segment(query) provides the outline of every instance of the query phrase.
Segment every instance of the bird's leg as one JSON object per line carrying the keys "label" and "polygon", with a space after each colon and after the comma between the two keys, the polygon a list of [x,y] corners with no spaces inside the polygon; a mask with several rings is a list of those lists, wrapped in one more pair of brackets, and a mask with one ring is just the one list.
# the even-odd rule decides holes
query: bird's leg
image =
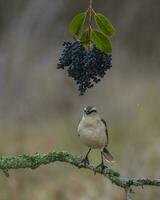
{"label": "bird's leg", "polygon": [[[102,174],[107,167],[108,169],[108,167],[104,165],[103,152],[101,152],[101,162],[97,167],[96,165],[96,169],[101,168],[101,172]],[[95,173],[96,173],[96,172],[95,171]]]}
{"label": "bird's leg", "polygon": [[86,165],[90,163],[89,162],[88,156],[91,150],[91,148],[90,148],[85,157],[84,156],[84,160],[83,158],[79,165],[81,167],[86,167]]}

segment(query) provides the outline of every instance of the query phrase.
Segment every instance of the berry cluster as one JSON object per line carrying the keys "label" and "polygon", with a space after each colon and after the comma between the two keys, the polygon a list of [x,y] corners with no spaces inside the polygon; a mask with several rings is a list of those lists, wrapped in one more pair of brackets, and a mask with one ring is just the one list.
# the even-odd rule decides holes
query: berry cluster
{"label": "berry cluster", "polygon": [[67,69],[69,77],[71,77],[75,80],[81,95],[83,95],[87,89],[88,88],[94,87],[94,83],[98,83],[104,76],[106,73],[106,71],[112,67],[112,55],[110,54],[104,53],[98,49],[97,49],[95,45],[93,45],[91,49],[87,51],[84,47],[80,42],[73,42],[75,43],[68,42],[63,43],[64,49],[60,58],[59,57],[58,69]]}

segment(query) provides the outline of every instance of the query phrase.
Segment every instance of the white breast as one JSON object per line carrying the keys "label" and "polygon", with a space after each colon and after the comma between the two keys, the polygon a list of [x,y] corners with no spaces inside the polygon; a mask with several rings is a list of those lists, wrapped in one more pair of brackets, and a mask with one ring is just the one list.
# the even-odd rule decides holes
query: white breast
{"label": "white breast", "polygon": [[100,118],[95,118],[85,117],[84,119],[83,117],[78,127],[78,131],[80,136],[80,138],[84,144],[91,148],[95,148],[103,149],[107,144],[106,128],[104,124],[103,123]]}

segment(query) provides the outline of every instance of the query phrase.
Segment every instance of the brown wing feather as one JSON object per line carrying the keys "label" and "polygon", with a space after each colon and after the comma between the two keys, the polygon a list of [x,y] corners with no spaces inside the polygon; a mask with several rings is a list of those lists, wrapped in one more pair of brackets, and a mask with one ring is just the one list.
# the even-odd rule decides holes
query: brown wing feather
{"label": "brown wing feather", "polygon": [[106,147],[108,144],[108,133],[107,124],[105,120],[103,119],[101,119],[101,120],[105,126],[106,128],[106,134],[107,140],[107,144]]}

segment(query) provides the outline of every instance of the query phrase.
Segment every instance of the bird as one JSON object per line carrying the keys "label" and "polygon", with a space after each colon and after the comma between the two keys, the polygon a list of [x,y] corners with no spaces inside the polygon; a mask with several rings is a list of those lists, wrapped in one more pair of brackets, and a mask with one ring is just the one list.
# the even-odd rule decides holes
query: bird
{"label": "bird", "polygon": [[81,166],[83,163],[86,167],[87,164],[89,164],[89,160],[88,156],[92,149],[99,149],[101,153],[101,163],[96,167],[101,167],[102,171],[108,166],[105,166],[104,163],[104,159],[109,162],[113,162],[113,157],[107,148],[108,144],[108,133],[107,124],[105,120],[101,118],[95,106],[88,106],[84,108],[83,115],[81,121],[79,122],[78,129],[78,135],[83,143],[88,147],[89,147],[89,149],[86,155],[82,161],[81,162]]}

